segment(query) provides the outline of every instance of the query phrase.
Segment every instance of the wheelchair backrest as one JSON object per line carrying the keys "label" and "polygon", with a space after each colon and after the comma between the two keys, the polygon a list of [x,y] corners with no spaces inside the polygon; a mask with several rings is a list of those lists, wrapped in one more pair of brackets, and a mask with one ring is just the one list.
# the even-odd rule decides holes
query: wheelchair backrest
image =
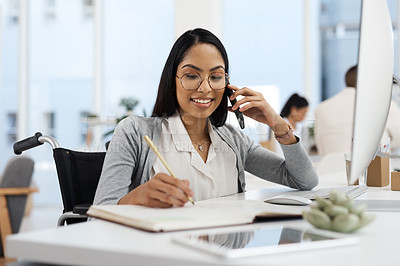
{"label": "wheelchair backrest", "polygon": [[81,152],[60,148],[53,149],[53,154],[56,165],[59,182],[64,208],[64,212],[71,211],[75,205],[86,203],[92,204],[94,199],[95,194],[101,173],[106,152]]}

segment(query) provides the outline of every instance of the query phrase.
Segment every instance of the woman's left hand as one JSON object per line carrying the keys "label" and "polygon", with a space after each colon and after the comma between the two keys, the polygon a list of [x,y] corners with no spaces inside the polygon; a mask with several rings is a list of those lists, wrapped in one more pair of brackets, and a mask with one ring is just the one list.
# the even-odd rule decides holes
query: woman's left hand
{"label": "woman's left hand", "polygon": [[[261,123],[268,125],[274,132],[276,136],[282,136],[287,134],[290,130],[285,120],[279,115],[275,111],[269,104],[265,99],[262,94],[246,87],[240,89],[237,87],[232,85],[228,85],[228,89],[232,89],[234,91],[230,98],[233,99],[239,96],[243,96],[243,98],[237,101],[229,110],[234,111],[238,109],[245,115]],[[297,142],[297,140],[293,134],[289,138],[284,141],[281,141],[282,144],[292,144]]]}
{"label": "woman's left hand", "polygon": [[234,112],[237,109],[245,115],[257,121],[265,124],[269,126],[274,130],[277,124],[281,124],[286,125],[286,123],[274,110],[265,99],[262,94],[246,87],[240,89],[237,87],[232,85],[228,85],[228,88],[233,90],[234,92],[230,99],[236,98],[239,96],[243,96],[243,98],[237,101],[238,102],[229,109]]}

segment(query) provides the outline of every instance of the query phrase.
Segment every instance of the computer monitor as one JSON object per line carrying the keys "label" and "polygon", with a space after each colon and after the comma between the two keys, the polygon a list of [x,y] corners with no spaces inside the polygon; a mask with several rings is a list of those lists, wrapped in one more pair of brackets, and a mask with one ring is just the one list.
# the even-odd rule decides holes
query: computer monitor
{"label": "computer monitor", "polygon": [[364,170],[368,167],[376,152],[384,131],[390,106],[393,80],[394,66],[394,55],[393,32],[388,6],[386,0],[363,0],[362,5],[358,58],[357,86],[353,133],[352,157],[349,183],[353,184]]}

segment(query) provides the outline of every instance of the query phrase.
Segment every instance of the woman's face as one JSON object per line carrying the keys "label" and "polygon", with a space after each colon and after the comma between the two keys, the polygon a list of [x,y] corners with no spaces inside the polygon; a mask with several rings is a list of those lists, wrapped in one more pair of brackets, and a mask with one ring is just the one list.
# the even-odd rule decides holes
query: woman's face
{"label": "woman's face", "polygon": [[[225,66],[223,58],[217,48],[212,45],[200,43],[195,45],[189,49],[186,55],[178,66],[176,76],[176,90],[179,109],[181,115],[190,116],[194,118],[207,118],[212,114],[219,105],[222,99],[224,92],[223,88],[218,90],[212,89],[208,81],[210,76],[212,84],[217,83],[220,78],[225,78]],[[197,75],[203,77],[199,88],[192,90],[186,90],[182,85],[180,78],[184,76],[186,74],[185,78],[189,80],[193,78]]]}
{"label": "woman's face", "polygon": [[290,114],[291,118],[296,122],[299,122],[304,120],[308,111],[309,107],[304,107],[298,108],[294,106],[293,106]]}

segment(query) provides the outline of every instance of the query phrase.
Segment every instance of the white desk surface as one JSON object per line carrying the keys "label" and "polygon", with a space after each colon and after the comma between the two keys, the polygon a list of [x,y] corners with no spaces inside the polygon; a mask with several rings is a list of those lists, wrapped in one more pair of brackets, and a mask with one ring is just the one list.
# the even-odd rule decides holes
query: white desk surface
{"label": "white desk surface", "polygon": [[[18,234],[9,236],[7,240],[7,256],[19,258],[21,262],[16,265],[32,265],[23,261],[41,262],[50,264],[83,265],[180,265],[184,266],[211,265],[342,265],[400,265],[400,257],[398,253],[400,249],[400,212],[376,212],[376,221],[354,234],[359,238],[360,243],[355,245],[316,250],[303,251],[256,257],[252,258],[231,260],[223,260],[209,254],[176,244],[171,241],[172,237],[184,234],[188,231],[164,233],[151,233],[104,221],[95,221],[56,228]],[[234,228],[257,228],[263,226],[290,225],[299,228],[311,228],[313,227],[303,220],[290,220],[284,221],[269,222],[225,228],[202,229],[198,231],[219,232]],[[262,199],[288,189],[281,186],[267,187],[232,196],[232,200],[249,199]],[[369,188],[366,194],[360,196],[360,199],[389,199],[400,200],[400,192],[391,191],[387,188]],[[321,177],[320,187],[329,186],[343,186],[341,175],[337,173],[332,180],[330,176]]]}

